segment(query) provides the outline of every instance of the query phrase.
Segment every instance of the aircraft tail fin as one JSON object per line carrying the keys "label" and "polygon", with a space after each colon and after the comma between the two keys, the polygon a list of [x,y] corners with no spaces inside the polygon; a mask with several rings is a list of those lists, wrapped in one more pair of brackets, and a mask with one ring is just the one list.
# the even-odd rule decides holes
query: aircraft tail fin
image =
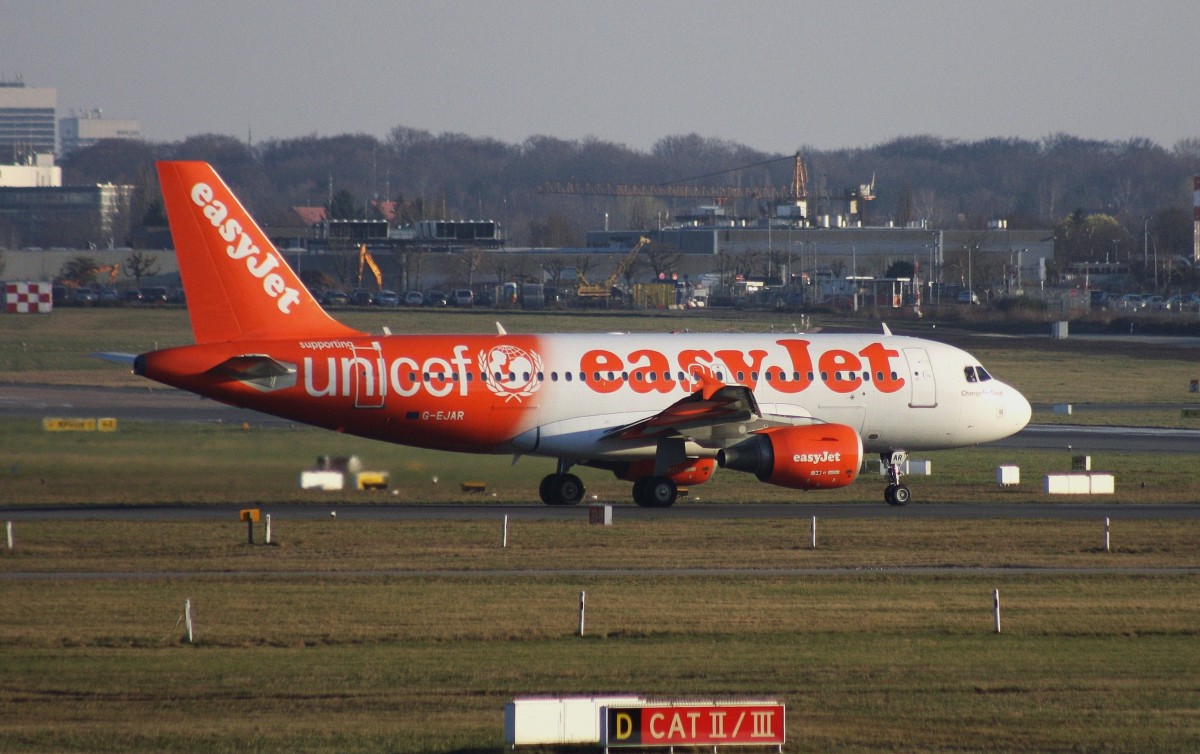
{"label": "aircraft tail fin", "polygon": [[157,163],[160,183],[179,265],[193,331],[197,344],[252,338],[317,338],[348,337],[361,334],[329,317],[214,169],[205,162],[167,161]]}

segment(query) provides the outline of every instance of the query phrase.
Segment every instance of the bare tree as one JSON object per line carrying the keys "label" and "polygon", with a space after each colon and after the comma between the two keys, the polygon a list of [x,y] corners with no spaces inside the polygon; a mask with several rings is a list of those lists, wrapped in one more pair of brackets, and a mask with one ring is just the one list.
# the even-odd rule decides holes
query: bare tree
{"label": "bare tree", "polygon": [[70,258],[62,265],[58,277],[64,282],[80,286],[88,286],[95,282],[99,265],[93,257],[81,255]]}
{"label": "bare tree", "polygon": [[677,247],[659,243],[647,245],[643,252],[645,260],[650,267],[656,280],[660,275],[665,275],[673,271],[682,259],[682,254]]}
{"label": "bare tree", "polygon": [[482,262],[483,257],[483,253],[481,249],[475,248],[462,252],[458,260],[465,273],[465,278],[467,287],[472,287],[474,275]]}
{"label": "bare tree", "polygon": [[158,260],[156,256],[139,251],[133,251],[124,260],[124,275],[134,278],[138,287],[140,287],[142,278],[155,274],[158,266]]}

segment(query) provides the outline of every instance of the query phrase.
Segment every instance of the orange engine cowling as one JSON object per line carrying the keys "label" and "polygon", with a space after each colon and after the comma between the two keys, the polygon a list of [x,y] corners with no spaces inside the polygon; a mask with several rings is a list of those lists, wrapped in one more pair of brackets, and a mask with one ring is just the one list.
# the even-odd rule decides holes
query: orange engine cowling
{"label": "orange engine cowling", "polygon": [[718,452],[717,460],[720,467],[753,473],[761,481],[785,487],[808,490],[844,487],[853,482],[861,466],[863,452],[861,438],[853,428],[838,423],[797,427],[777,427],[758,432],[744,442]]}
{"label": "orange engine cowling", "polygon": [[[671,479],[678,485],[685,486],[695,486],[708,482],[715,470],[716,462],[710,458],[692,459],[672,467],[663,475]],[[653,459],[631,462],[627,467],[615,472],[618,478],[627,481],[634,481],[654,475],[655,463]]]}

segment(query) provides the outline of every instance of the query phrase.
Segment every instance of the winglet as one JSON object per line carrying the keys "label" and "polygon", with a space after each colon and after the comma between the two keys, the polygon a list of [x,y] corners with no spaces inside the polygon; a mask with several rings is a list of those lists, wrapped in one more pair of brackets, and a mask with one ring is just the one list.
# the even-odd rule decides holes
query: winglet
{"label": "winglet", "polygon": [[703,370],[699,372],[698,378],[700,383],[698,389],[701,393],[704,400],[711,400],[714,394],[723,388],[725,384],[711,375],[711,373]]}
{"label": "winglet", "polygon": [[883,335],[889,337],[893,335],[890,329],[886,323],[881,323],[882,327]]}
{"label": "winglet", "polygon": [[158,162],[159,176],[196,343],[227,341],[242,338],[317,338],[350,337],[361,334],[330,318],[224,182],[207,162]]}

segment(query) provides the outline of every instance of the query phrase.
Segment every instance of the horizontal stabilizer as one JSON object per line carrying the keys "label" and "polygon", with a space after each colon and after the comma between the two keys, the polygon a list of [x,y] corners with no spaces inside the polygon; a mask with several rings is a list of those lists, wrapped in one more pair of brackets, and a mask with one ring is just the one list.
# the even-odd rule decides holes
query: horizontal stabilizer
{"label": "horizontal stabilizer", "polygon": [[116,352],[98,352],[91,354],[92,357],[111,362],[128,366],[132,369],[136,355]]}
{"label": "horizontal stabilizer", "polygon": [[295,365],[279,361],[267,355],[249,354],[230,358],[209,370],[209,374],[231,380],[242,382],[264,391],[280,389],[295,385],[297,369]]}

